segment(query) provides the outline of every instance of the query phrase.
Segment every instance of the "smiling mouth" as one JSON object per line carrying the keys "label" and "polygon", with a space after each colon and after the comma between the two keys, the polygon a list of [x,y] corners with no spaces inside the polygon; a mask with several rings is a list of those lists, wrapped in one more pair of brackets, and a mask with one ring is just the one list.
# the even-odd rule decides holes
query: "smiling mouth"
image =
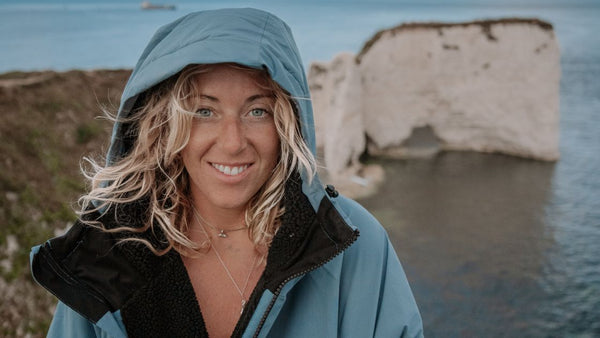
{"label": "smiling mouth", "polygon": [[244,172],[249,166],[249,164],[244,165],[240,166],[228,166],[220,164],[212,163],[211,164],[212,166],[220,172],[226,175],[231,176],[235,176],[240,174]]}

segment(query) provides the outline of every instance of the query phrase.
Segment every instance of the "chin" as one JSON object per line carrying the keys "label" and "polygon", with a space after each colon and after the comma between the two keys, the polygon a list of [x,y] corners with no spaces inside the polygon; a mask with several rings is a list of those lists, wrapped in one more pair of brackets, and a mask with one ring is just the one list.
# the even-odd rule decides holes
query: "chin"
{"label": "chin", "polygon": [[211,201],[211,204],[220,208],[225,209],[233,209],[246,208],[253,196],[242,196],[244,197],[239,196],[224,196],[220,198],[216,198]]}

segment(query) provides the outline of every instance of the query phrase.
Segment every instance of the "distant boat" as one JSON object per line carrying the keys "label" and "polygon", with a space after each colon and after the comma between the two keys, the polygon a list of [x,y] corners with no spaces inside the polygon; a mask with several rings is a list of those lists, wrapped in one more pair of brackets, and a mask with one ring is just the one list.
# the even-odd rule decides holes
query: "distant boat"
{"label": "distant boat", "polygon": [[170,5],[154,4],[149,1],[143,1],[141,4],[141,9],[146,10],[160,9],[167,10],[173,10],[176,8],[175,5]]}

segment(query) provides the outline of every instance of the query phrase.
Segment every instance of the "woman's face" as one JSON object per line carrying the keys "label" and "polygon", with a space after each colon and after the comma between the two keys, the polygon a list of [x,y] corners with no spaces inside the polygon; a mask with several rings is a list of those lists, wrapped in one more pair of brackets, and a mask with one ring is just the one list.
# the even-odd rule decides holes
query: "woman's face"
{"label": "woman's face", "polygon": [[270,177],[278,159],[279,149],[279,140],[274,121],[272,110],[274,99],[272,93],[256,84],[265,81],[252,73],[224,65],[218,65],[208,72],[200,74],[195,78],[199,89],[193,105],[196,114],[193,120],[189,142],[182,152],[183,162],[190,178],[192,196],[196,204],[204,209],[211,208],[240,211],[246,208],[249,201]]}

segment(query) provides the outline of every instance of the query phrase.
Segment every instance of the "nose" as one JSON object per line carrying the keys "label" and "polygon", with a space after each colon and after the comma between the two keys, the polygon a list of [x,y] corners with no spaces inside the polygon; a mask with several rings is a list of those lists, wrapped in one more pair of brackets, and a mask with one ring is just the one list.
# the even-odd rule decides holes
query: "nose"
{"label": "nose", "polygon": [[238,118],[226,118],[223,122],[222,127],[220,131],[219,138],[220,144],[223,150],[224,151],[229,154],[237,154],[244,150],[247,144],[247,141],[242,123]]}

